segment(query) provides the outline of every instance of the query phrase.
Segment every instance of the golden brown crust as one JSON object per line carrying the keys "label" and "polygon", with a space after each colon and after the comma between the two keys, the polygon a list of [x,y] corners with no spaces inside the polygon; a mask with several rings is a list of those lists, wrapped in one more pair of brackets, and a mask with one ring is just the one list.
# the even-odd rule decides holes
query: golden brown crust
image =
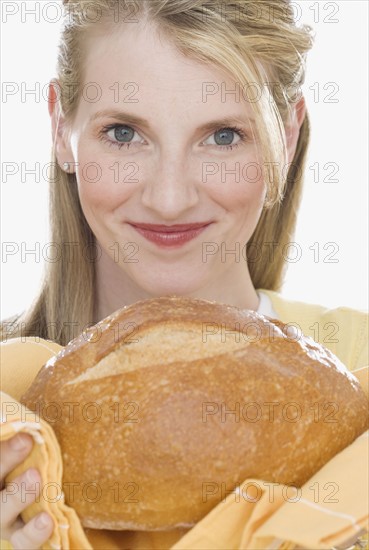
{"label": "golden brown crust", "polygon": [[96,328],[74,340],[45,365],[21,401],[32,410],[37,410],[53,427],[62,448],[66,502],[75,508],[84,526],[96,528],[151,530],[191,526],[198,521],[232,490],[248,478],[300,486],[331,458],[369,427],[368,402],[357,380],[330,351],[308,337],[292,335],[284,324],[253,312],[214,302],[171,296],[140,301],[111,315]]}

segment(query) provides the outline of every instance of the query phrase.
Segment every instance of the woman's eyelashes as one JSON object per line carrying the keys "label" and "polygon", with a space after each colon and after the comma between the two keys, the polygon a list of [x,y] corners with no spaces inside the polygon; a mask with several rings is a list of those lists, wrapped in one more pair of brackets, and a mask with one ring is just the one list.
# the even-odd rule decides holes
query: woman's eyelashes
{"label": "woman's eyelashes", "polygon": [[99,139],[104,142],[105,142],[110,146],[115,146],[119,148],[125,147],[128,149],[131,145],[136,143],[131,141],[133,137],[137,132],[132,128],[130,126],[118,124],[112,124],[104,127],[99,135]]}
{"label": "woman's eyelashes", "polygon": [[[139,135],[133,128],[127,125],[117,124],[116,123],[104,127],[99,135],[99,139],[104,142],[109,146],[114,146],[120,149],[123,147],[128,148],[136,144],[143,143],[139,140],[132,141],[136,134]],[[214,147],[219,150],[232,150],[237,148],[248,140],[247,136],[241,128],[237,127],[228,127],[226,128],[222,128],[213,133],[204,143],[205,143],[212,139],[215,143],[207,143],[208,146]],[[238,141],[234,142],[234,141],[238,137]]]}
{"label": "woman's eyelashes", "polygon": [[[226,127],[218,130],[211,135],[206,141],[210,139],[214,139],[215,144],[209,142],[208,145],[214,145],[218,148],[227,150],[231,150],[237,148],[241,144],[247,141],[247,136],[241,128],[235,127]],[[239,140],[235,143],[233,143],[235,135],[238,135]]]}

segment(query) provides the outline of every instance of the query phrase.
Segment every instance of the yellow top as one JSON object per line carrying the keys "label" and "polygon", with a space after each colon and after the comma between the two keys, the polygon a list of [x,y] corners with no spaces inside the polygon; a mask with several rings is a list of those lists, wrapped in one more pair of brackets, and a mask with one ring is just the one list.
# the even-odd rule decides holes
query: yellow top
{"label": "yellow top", "polygon": [[[272,504],[267,491],[256,505],[242,498],[235,501],[230,498],[221,503],[191,530],[182,529],[167,533],[96,530],[87,528],[83,530],[93,549],[162,549],[194,549],[289,548],[329,548],[342,542],[353,541],[368,528],[368,514],[361,504],[356,508],[350,500],[352,491],[355,499],[367,482],[359,472],[367,471],[367,432],[334,458],[307,483],[311,486],[323,487],[333,480],[339,480],[341,496],[337,505],[324,504],[323,508],[317,505],[312,490],[307,487],[297,505],[286,501],[283,491],[284,486],[277,487]],[[328,309],[323,306],[288,300],[276,292],[261,289],[270,299],[274,310],[282,322],[292,324],[305,335],[310,336],[331,350],[359,379],[364,389],[368,393],[369,368],[368,333],[369,317],[366,312],[344,307]],[[1,343],[1,390],[17,401],[30,385],[44,363],[62,348],[58,344],[34,337],[13,339]],[[7,541],[1,541],[1,549],[13,548]],[[302,517],[306,527],[302,530],[298,515]],[[310,525],[306,520],[311,513]],[[286,524],[287,533],[282,529]],[[313,495],[314,505],[310,502]]]}

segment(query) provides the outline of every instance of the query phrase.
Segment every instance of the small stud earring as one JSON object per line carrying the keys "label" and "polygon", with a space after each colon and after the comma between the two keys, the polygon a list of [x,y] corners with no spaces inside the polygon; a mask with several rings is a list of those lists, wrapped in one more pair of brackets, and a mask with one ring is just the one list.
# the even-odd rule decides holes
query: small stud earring
{"label": "small stud earring", "polygon": [[63,163],[64,170],[68,173],[74,173],[74,171],[72,169],[72,163],[66,162]]}

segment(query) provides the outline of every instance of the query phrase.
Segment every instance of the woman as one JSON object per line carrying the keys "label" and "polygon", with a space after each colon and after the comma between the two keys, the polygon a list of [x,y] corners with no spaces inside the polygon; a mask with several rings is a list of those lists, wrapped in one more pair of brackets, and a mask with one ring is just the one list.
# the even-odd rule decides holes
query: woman
{"label": "woman", "polygon": [[[43,286],[31,309],[17,319],[3,323],[3,339],[37,336],[58,343],[50,348],[50,355],[87,327],[121,307],[149,297],[172,294],[213,300],[252,310],[298,325],[307,334],[314,322],[339,324],[340,338],[327,344],[351,370],[367,365],[367,344],[362,330],[367,320],[365,314],[344,308],[335,310],[285,300],[279,295],[284,269],[283,247],[293,238],[309,135],[309,120],[300,90],[305,74],[304,59],[313,42],[308,29],[295,27],[292,8],[286,0],[263,0],[214,3],[201,0],[78,1],[66,6],[67,12],[58,58],[58,77],[50,82],[49,105],[54,140],[53,159],[55,172],[51,178],[51,209],[52,241],[58,245],[59,259],[49,264]],[[39,548],[52,532],[51,517],[43,528],[37,528],[35,517],[26,526],[17,516],[35,498],[22,503],[16,497],[8,498],[2,514],[3,537],[17,548]],[[168,548],[182,536],[185,530],[169,533],[136,534],[110,533],[119,548]],[[10,441],[2,444],[1,480],[31,452],[31,441],[24,437],[26,447],[21,451],[12,450]],[[32,365],[34,377],[43,363],[34,359]],[[15,396],[15,387],[8,384],[3,390]],[[20,344],[15,354],[19,364],[20,350]],[[271,256],[270,244],[277,243]]]}

